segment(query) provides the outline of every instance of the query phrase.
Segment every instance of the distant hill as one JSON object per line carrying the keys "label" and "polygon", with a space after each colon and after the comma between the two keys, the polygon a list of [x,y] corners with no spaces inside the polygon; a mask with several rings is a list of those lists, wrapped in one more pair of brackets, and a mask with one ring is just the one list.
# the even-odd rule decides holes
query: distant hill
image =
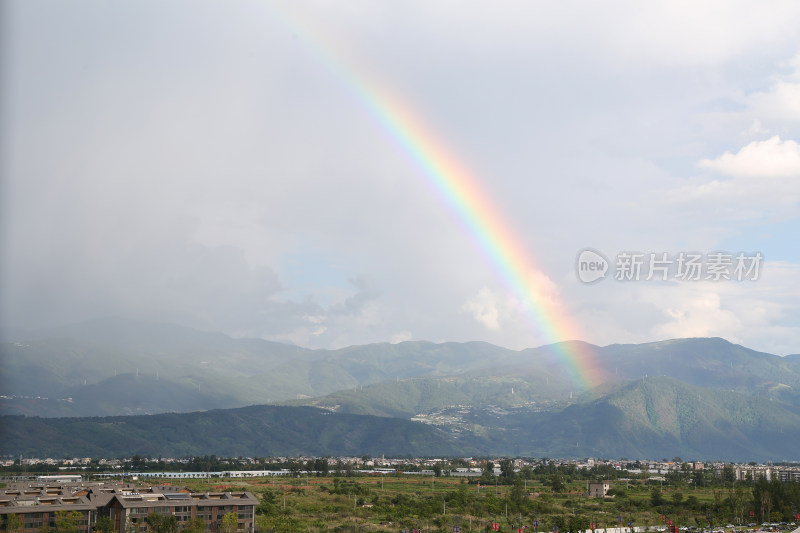
{"label": "distant hill", "polygon": [[714,391],[692,386],[670,378],[659,377],[632,381],[617,391],[590,402],[574,404],[559,412],[517,413],[498,422],[500,430],[497,434],[515,437],[504,439],[505,453],[513,455],[656,458],[680,456],[702,460],[748,461],[753,460],[799,460],[800,452],[796,445],[800,436],[800,413],[778,402],[727,391]]}
{"label": "distant hill", "polygon": [[[0,414],[24,414],[34,416],[80,416],[180,412],[292,401],[337,408],[339,412],[404,417],[457,404],[513,406],[522,403],[549,405],[597,398],[630,379],[663,375],[705,388],[731,390],[800,407],[800,361],[751,350],[720,339],[680,339],[633,345],[613,345],[602,347],[576,341],[516,351],[481,342],[435,344],[423,341],[372,344],[333,350],[312,350],[256,339],[234,339],[219,333],[202,332],[179,326],[109,318],[37,332],[5,331],[10,336],[0,346],[0,399]],[[587,392],[572,380],[561,353],[565,350],[582,352],[594,361],[601,387]]]}
{"label": "distant hill", "polygon": [[[565,401],[546,404],[531,401],[524,384],[511,380],[500,384],[494,394],[484,395],[493,389],[484,382],[472,386],[464,380],[417,380],[383,385],[339,393],[307,401],[341,411],[366,410],[386,416],[409,416],[409,412],[434,411],[448,404],[453,407],[430,418],[434,424],[439,418],[443,427],[456,427],[461,431],[471,431],[490,440],[490,450],[499,454],[530,456],[576,456],[654,458],[681,456],[709,460],[798,460],[800,455],[795,443],[800,437],[800,409],[774,399],[756,397],[728,390],[716,390],[693,386],[675,379],[660,376],[639,379],[607,386],[605,392],[597,391],[565,406]],[[479,406],[480,395],[471,394],[479,390],[495,407],[486,409],[464,408],[459,405]],[[509,393],[513,382],[514,394]]]}
{"label": "distant hill", "polygon": [[591,401],[616,390],[630,379],[670,377],[695,386],[716,390],[736,391],[744,395],[773,399],[789,405],[800,406],[800,364],[777,356],[758,352],[715,338],[683,339],[636,345],[615,345],[599,347],[583,343],[582,350],[588,350],[608,371],[607,380],[594,390],[571,394],[573,390],[579,391],[569,378],[556,352],[558,345],[552,345],[505,355],[489,369],[474,370],[450,377],[397,380],[335,392],[328,395],[289,402],[293,405],[313,405],[348,413],[371,414],[382,416],[410,417],[420,413],[457,405],[491,405],[505,407],[525,405],[548,410],[562,404]]}
{"label": "distant hill", "polygon": [[[25,402],[0,400],[0,413],[29,412],[15,410],[21,402],[34,414],[50,415],[54,401],[72,397],[72,403],[61,402],[59,411],[70,415],[142,412],[136,408],[145,392],[152,393],[148,401],[148,413],[262,403],[271,399],[262,384],[250,381],[251,376],[294,361],[303,362],[323,357],[326,353],[258,339],[233,339],[223,334],[203,332],[178,326],[118,319],[100,319],[62,328],[23,333],[0,344],[0,394],[26,397]],[[149,379],[162,381],[163,391],[121,386],[118,376],[137,376],[137,383],[144,384]],[[93,405],[102,406],[92,413]],[[37,396],[48,400],[35,401]],[[88,386],[93,390],[78,390]],[[175,389],[170,393],[164,392],[169,388]]]}
{"label": "distant hill", "polygon": [[611,345],[600,349],[603,366],[616,374],[630,378],[640,378],[646,376],[668,376],[697,386],[736,390],[750,394],[769,396],[776,386],[786,385],[795,391],[795,396],[800,390],[800,361],[752,350],[719,338],[690,338],[631,345]]}
{"label": "distant hill", "polygon": [[3,400],[4,410],[30,416],[63,417],[102,416],[148,414],[165,411],[174,412],[187,412],[212,409],[237,407],[241,405],[239,399],[230,395],[226,396],[216,393],[206,393],[190,380],[176,382],[158,377],[132,374],[121,374],[103,380],[98,383],[64,388],[61,392],[61,398],[16,398]]}
{"label": "distant hill", "polygon": [[333,414],[324,410],[305,407],[252,406],[244,408],[193,413],[93,418],[34,418],[18,416],[0,417],[4,432],[0,447],[0,454],[52,457],[90,456],[94,457],[145,456],[184,457],[209,454],[224,456],[267,456],[290,455],[339,456],[369,454],[406,455],[454,455],[479,451],[472,444],[458,441],[440,430],[423,424],[403,420],[365,416]]}
{"label": "distant hill", "polygon": [[417,378],[392,381],[340,391],[321,397],[287,402],[288,405],[306,405],[322,407],[336,412],[406,418],[450,406],[498,406],[502,407],[527,406],[532,409],[544,409],[551,410],[558,406],[564,407],[569,399],[568,386],[564,381],[550,380],[545,374],[535,377],[517,378],[509,376],[426,378]]}
{"label": "distant hill", "polygon": [[[158,379],[188,393],[185,399],[155,393],[146,406],[149,413],[194,410],[190,405],[222,407],[240,406],[316,396],[391,379],[432,375],[445,376],[489,366],[492,360],[515,352],[484,343],[454,343],[436,344],[425,342],[392,344],[386,343],[346,348],[334,351],[312,350],[256,339],[234,339],[218,333],[201,332],[179,326],[118,319],[102,319],[51,330],[20,333],[0,344],[0,395],[15,396],[12,400],[0,399],[0,414],[27,414],[45,416],[69,416],[142,413],[131,405],[140,403],[138,391],[117,388],[114,377],[125,374]],[[104,407],[92,412],[95,398],[105,397]],[[76,388],[94,386],[94,391],[81,393]],[[73,402],[57,402],[71,397]]]}
{"label": "distant hill", "polygon": [[95,418],[36,418],[15,416],[0,418],[4,433],[0,453],[42,456],[96,456],[113,457],[132,454],[178,457],[214,453],[220,455],[432,455],[443,456],[492,455],[569,457],[656,458],[680,456],[688,459],[735,461],[800,460],[800,414],[777,401],[726,391],[710,391],[669,378],[657,377],[631,381],[614,392],[588,402],[575,403],[557,411],[538,411],[526,405],[513,408],[457,408],[439,419],[460,417],[458,424],[444,424],[439,428],[396,418],[343,414],[307,407],[260,406],[195,413]]}

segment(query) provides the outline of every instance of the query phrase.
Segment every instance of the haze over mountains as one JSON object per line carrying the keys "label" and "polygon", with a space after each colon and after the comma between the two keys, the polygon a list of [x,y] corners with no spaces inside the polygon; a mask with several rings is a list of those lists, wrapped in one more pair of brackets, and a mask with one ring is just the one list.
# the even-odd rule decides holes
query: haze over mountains
{"label": "haze over mountains", "polygon": [[[4,417],[3,453],[94,453],[104,449],[111,455],[137,453],[176,455],[193,453],[280,454],[303,453],[317,454],[372,453],[375,443],[383,443],[385,453],[433,455],[499,453],[511,455],[665,457],[754,460],[796,459],[800,430],[800,364],[797,356],[781,357],[751,350],[717,338],[681,339],[636,345],[583,346],[605,371],[598,387],[584,391],[573,381],[554,345],[515,351],[480,342],[435,344],[427,342],[382,343],[331,350],[312,350],[256,339],[240,339],[171,325],[104,319],[56,329],[7,335],[0,354],[2,414],[41,417],[77,417],[171,413],[153,417],[81,421],[76,439],[77,420]],[[324,411],[303,411],[311,426],[290,431],[275,428],[290,417],[279,412],[300,407],[255,407],[226,411],[222,409],[277,402],[322,407]],[[196,424],[211,424],[222,426],[236,420],[238,451],[197,429]],[[164,428],[169,438],[154,439],[150,424]],[[345,427],[354,437],[345,444],[339,436]],[[49,434],[47,446],[35,440]],[[394,435],[392,447],[382,435]],[[211,410],[204,414],[173,414]]]}

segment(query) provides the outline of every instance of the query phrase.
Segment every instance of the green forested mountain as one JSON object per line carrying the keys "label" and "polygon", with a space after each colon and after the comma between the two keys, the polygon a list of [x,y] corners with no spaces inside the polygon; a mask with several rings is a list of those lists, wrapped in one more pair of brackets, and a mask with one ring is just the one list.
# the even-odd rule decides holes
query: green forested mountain
{"label": "green forested mountain", "polygon": [[477,377],[419,378],[392,381],[340,391],[321,397],[287,402],[287,405],[308,405],[321,407],[337,412],[406,418],[444,408],[459,406],[485,406],[514,407],[523,406],[533,410],[551,410],[559,405],[563,407],[569,400],[568,385],[562,380],[551,380],[544,375],[527,377],[497,376]]}
{"label": "green forested mountain", "polygon": [[[386,343],[352,347],[334,351],[312,350],[256,339],[234,339],[221,334],[202,332],[183,327],[118,319],[103,319],[57,329],[16,335],[0,344],[0,395],[14,397],[0,400],[0,413],[48,416],[75,416],[188,411],[200,408],[240,406],[322,395],[340,390],[399,378],[458,375],[471,369],[487,367],[491,362],[516,352],[484,343],[444,343],[415,342],[395,344]],[[147,402],[142,403],[135,383],[144,382],[143,378],[161,380],[163,392],[151,389]],[[120,389],[120,375],[136,376]],[[186,391],[182,398],[175,391]]]}
{"label": "green forested mountain", "polygon": [[0,453],[48,456],[95,456],[144,455],[183,456],[214,453],[220,455],[358,455],[365,454],[457,456],[490,454],[541,457],[598,457],[657,458],[678,456],[699,460],[800,460],[800,414],[774,400],[748,396],[732,391],[712,391],[660,376],[632,381],[611,393],[591,401],[575,403],[560,410],[540,411],[524,406],[504,409],[455,407],[451,413],[435,417],[439,428],[398,418],[343,414],[309,407],[263,406],[182,414],[95,418],[40,418],[13,416],[0,419],[4,432]]}
{"label": "green forested mountain", "polygon": [[479,451],[467,440],[460,441],[440,430],[426,425],[405,420],[378,417],[335,414],[317,408],[299,407],[253,406],[242,408],[191,413],[97,418],[45,418],[14,416],[0,417],[4,436],[0,443],[0,454],[46,457],[71,457],[75,456],[116,457],[138,454],[144,456],[184,457],[211,454],[223,456],[244,456],[313,455],[317,456],[374,454],[401,455],[454,455]]}
{"label": "green forested mountain", "polygon": [[[574,342],[515,351],[480,342],[435,344],[421,341],[354,346],[338,350],[312,350],[256,339],[234,339],[219,333],[202,332],[178,326],[113,319],[102,319],[57,329],[29,333],[9,332],[0,347],[0,396],[0,413],[46,416],[80,416],[193,411],[311,398],[337,393],[336,398],[314,400],[321,405],[339,405],[342,412],[409,416],[417,412],[459,404],[475,405],[562,401],[588,394],[592,397],[627,380],[650,376],[668,376],[701,387],[728,389],[800,406],[800,361],[761,353],[718,339],[681,339],[634,345],[597,346]],[[574,384],[558,351],[579,346],[604,370],[600,391],[584,391]],[[513,384],[515,397],[505,398]],[[436,382],[437,392],[424,384]]]}
{"label": "green forested mountain", "polygon": [[797,410],[773,400],[745,395],[737,392],[706,389],[689,385],[674,379],[661,377],[635,380],[615,392],[587,403],[572,404],[561,412],[537,413],[527,418],[517,416],[516,421],[505,426],[507,431],[517,431],[523,441],[528,440],[532,444],[527,451],[523,446],[515,448],[524,454],[534,450],[545,456],[574,450],[571,455],[586,456],[652,458],[673,457],[677,455],[707,460],[799,460],[800,452],[796,444],[800,439],[800,415]]}
{"label": "green forested mountain", "polygon": [[720,339],[679,339],[638,345],[615,345],[604,347],[584,345],[607,370],[606,380],[595,389],[578,393],[555,353],[556,346],[547,346],[524,351],[517,355],[506,356],[491,368],[440,379],[424,378],[389,381],[370,386],[351,388],[320,397],[290,402],[294,404],[319,406],[343,412],[407,417],[434,410],[458,405],[527,406],[535,410],[550,409],[561,404],[591,401],[614,391],[631,379],[669,377],[692,386],[708,389],[708,397],[720,390],[779,401],[781,405],[800,407],[800,364],[777,356],[753,351]]}
{"label": "green forested mountain", "polygon": [[[257,339],[234,339],[219,333],[202,332],[179,326],[108,318],[96,320],[62,328],[25,333],[17,332],[0,345],[0,394],[16,398],[0,401],[0,412],[55,416],[67,416],[166,412],[237,406],[268,401],[261,385],[246,381],[254,374],[267,371],[288,361],[305,361],[323,357],[325,353]],[[161,387],[148,387],[150,380],[161,382]],[[144,404],[141,398],[145,392],[149,396]]]}
{"label": "green forested mountain", "polygon": [[[0,413],[32,416],[1,419],[4,446],[8,453],[84,450],[77,455],[128,453],[193,454],[342,453],[382,449],[381,453],[469,454],[482,451],[512,455],[666,457],[679,456],[709,459],[798,459],[791,443],[800,441],[800,362],[744,348],[721,339],[679,339],[635,345],[595,346],[577,341],[516,351],[478,342],[437,344],[428,342],[381,343],[334,350],[311,350],[255,339],[240,339],[173,326],[107,319],[49,331],[19,333],[2,344],[0,355]],[[587,391],[577,386],[563,364],[563,351],[579,349],[594,360],[600,385]],[[294,405],[320,406],[326,410],[291,411],[297,407],[218,410],[288,400]],[[156,414],[152,417],[59,419],[32,418]],[[306,413],[307,427],[294,426],[291,413]],[[230,431],[212,433],[227,424]],[[430,424],[411,424],[411,418]]]}
{"label": "green forested mountain", "polygon": [[718,389],[732,389],[746,394],[780,398],[796,403],[800,394],[800,362],[786,358],[752,350],[719,338],[672,339],[671,340],[633,345],[612,345],[601,348],[603,365],[607,370],[629,378],[637,378],[647,376],[668,376],[693,385]]}

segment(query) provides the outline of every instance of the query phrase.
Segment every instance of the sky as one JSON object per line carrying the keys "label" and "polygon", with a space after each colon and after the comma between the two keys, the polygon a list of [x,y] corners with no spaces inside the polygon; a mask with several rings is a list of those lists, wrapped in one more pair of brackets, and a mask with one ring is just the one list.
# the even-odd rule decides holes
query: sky
{"label": "sky", "polygon": [[[713,336],[779,355],[800,351],[800,2],[716,2],[358,1],[8,1],[2,3],[0,42],[0,325],[9,328],[47,328],[107,315],[146,319],[318,348],[408,340],[487,341],[516,350],[574,338],[601,345]],[[585,250],[607,272],[597,280],[577,258]],[[680,260],[699,256],[700,274],[687,276]]]}

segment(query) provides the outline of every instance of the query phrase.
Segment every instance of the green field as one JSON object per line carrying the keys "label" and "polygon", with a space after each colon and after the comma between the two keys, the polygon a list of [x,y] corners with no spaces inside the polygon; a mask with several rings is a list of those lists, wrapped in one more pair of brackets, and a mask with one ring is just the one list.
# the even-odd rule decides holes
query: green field
{"label": "green field", "polygon": [[528,479],[516,474],[513,479],[492,478],[496,483],[478,484],[476,479],[411,475],[361,475],[333,477],[304,476],[243,481],[237,478],[212,480],[208,483],[192,482],[187,484],[193,491],[249,490],[262,500],[257,512],[258,531],[400,531],[408,529],[450,532],[457,526],[462,533],[492,530],[491,523],[499,523],[499,531],[512,531],[527,525],[530,531],[552,531],[556,526],[561,533],[589,529],[592,522],[597,529],[627,526],[631,521],[636,527],[654,529],[664,526],[663,515],[677,526],[722,529],[729,524],[745,526],[748,522],[793,521],[794,501],[800,501],[800,484],[774,482],[715,484],[696,488],[692,483],[647,482],[641,479],[612,481],[613,499],[594,499],[587,496],[587,479],[558,472]]}

